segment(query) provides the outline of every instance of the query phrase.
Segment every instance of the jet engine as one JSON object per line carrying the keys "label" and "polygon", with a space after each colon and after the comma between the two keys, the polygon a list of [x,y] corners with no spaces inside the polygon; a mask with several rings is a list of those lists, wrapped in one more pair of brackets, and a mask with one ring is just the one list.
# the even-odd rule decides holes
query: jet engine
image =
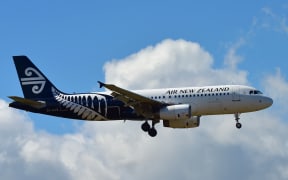
{"label": "jet engine", "polygon": [[172,121],[177,120],[185,120],[190,118],[191,116],[191,106],[188,104],[179,104],[177,105],[172,105],[161,108],[159,113],[160,117],[160,119]]}
{"label": "jet engine", "polygon": [[163,121],[163,125],[164,127],[177,128],[190,128],[199,127],[200,125],[200,116],[194,116],[189,119],[175,120],[172,121],[164,120]]}

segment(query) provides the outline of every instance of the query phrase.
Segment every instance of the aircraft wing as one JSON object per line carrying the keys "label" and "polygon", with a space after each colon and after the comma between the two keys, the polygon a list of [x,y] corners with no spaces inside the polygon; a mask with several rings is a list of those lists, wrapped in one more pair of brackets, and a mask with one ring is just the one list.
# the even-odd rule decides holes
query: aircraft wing
{"label": "aircraft wing", "polygon": [[133,92],[119,87],[112,84],[106,84],[102,82],[98,81],[99,85],[100,83],[100,88],[104,87],[112,91],[112,93],[111,95],[115,98],[125,103],[125,104],[134,108],[136,112],[137,113],[144,116],[145,117],[154,119],[157,118],[155,115],[156,110],[168,104],[164,103],[163,103],[146,97]]}

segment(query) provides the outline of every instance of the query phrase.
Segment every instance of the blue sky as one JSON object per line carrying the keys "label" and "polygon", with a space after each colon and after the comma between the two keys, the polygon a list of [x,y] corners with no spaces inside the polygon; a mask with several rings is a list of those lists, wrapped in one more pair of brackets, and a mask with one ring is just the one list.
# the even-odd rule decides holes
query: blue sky
{"label": "blue sky", "polygon": [[[0,10],[1,32],[0,36],[2,53],[0,54],[1,62],[1,67],[6,67],[0,72],[3,79],[2,84],[5,84],[5,88],[1,88],[1,97],[7,100],[7,95],[22,95],[12,61],[11,56],[24,54],[30,57],[42,70],[57,87],[67,92],[81,92],[98,91],[97,80],[104,80],[103,66],[107,61],[124,58],[150,45],[154,45],[167,38],[176,39],[183,39],[190,41],[197,42],[214,57],[214,67],[222,67],[225,54],[231,45],[243,41],[238,50],[239,54],[244,60],[239,64],[239,68],[249,71],[249,78],[254,86],[260,87],[261,76],[274,71],[276,67],[288,68],[286,59],[288,50],[287,41],[288,30],[281,29],[280,23],[287,13],[287,4],[283,1],[268,1],[259,3],[223,1],[146,1],[142,2],[126,1],[117,2],[111,1],[88,1],[84,2],[72,1],[31,1],[27,2],[17,1],[8,1],[1,4]],[[61,131],[61,127],[54,125],[50,128],[51,124],[35,121],[36,126],[55,132]],[[65,124],[71,124],[65,120],[53,119],[53,124],[59,121]],[[272,17],[262,9],[268,8],[276,17]],[[265,22],[270,27],[262,27]],[[194,85],[187,82],[188,87]]]}
{"label": "blue sky", "polygon": [[[3,108],[9,117],[0,117],[0,122],[9,119],[17,128],[18,119],[24,130],[18,130],[29,137],[24,145],[15,146],[19,156],[31,153],[38,146],[51,150],[52,154],[68,167],[73,167],[60,154],[53,146],[53,141],[70,146],[93,157],[99,170],[106,170],[117,165],[129,168],[132,163],[134,176],[120,173],[123,169],[116,169],[117,174],[113,176],[103,175],[104,179],[135,178],[137,173],[150,166],[139,165],[144,159],[132,159],[126,154],[133,154],[132,149],[143,150],[143,154],[135,153],[141,157],[151,158],[151,152],[158,151],[167,146],[179,153],[186,153],[193,148],[197,152],[204,147],[204,155],[213,159],[215,166],[205,164],[205,158],[200,167],[213,166],[205,173],[213,175],[213,168],[217,169],[217,162],[223,162],[223,166],[243,168],[243,179],[260,179],[269,169],[269,164],[276,168],[282,157],[287,158],[287,145],[280,146],[280,156],[274,156],[277,145],[287,144],[283,137],[287,131],[287,123],[285,119],[287,114],[286,101],[288,59],[288,2],[284,0],[250,1],[235,2],[226,0],[214,1],[187,1],[183,0],[173,1],[81,1],[38,1],[34,0],[26,1],[12,0],[0,3],[0,63],[1,71],[0,106],[3,99],[6,104],[11,101],[6,97],[12,95],[23,96],[12,59],[12,55],[27,55],[60,90],[67,92],[81,92],[102,91],[97,84],[98,80],[113,82],[125,87],[165,87],[178,85],[193,86],[200,82],[209,84],[220,83],[246,83],[258,88],[274,98],[273,107],[266,111],[243,117],[252,121],[245,121],[242,133],[234,132],[234,124],[221,121],[221,117],[215,118],[211,125],[204,121],[204,126],[194,130],[174,131],[159,129],[161,135],[158,140],[150,141],[140,134],[140,123],[129,124],[89,123],[10,110]],[[182,42],[186,47],[195,44],[201,45],[201,50],[210,54],[213,62],[211,67],[201,59],[191,59],[191,66],[197,70],[201,64],[206,67],[207,71],[200,71],[199,75],[191,72],[191,81],[182,75],[182,69],[175,66],[175,70],[161,75],[161,67],[150,72],[136,65],[142,61],[130,55],[156,54],[154,50],[158,47],[166,47],[170,42],[174,48]],[[253,153],[265,156],[260,164],[261,168],[249,170]],[[261,151],[246,139],[260,143],[265,135],[275,140],[270,144],[266,141],[258,146],[266,151]],[[220,170],[214,179],[229,179],[236,176],[222,174]],[[191,166],[197,169],[198,165],[176,159],[176,164]],[[121,163],[109,166],[110,154]],[[138,63],[119,69],[131,59]],[[288,177],[284,172],[278,176],[267,176],[273,179]],[[154,81],[163,78],[168,82],[151,85]],[[164,177],[151,170],[155,180]],[[210,146],[214,147],[219,159],[209,151]],[[124,72],[128,72],[131,81],[125,82]],[[283,166],[278,168],[279,172],[283,169],[288,171],[286,161]],[[158,160],[164,161],[169,156],[164,153]],[[173,149],[172,145],[184,147],[188,150]],[[173,60],[165,60],[167,70]],[[60,172],[58,178],[66,176],[67,171]],[[147,63],[151,64],[155,63],[155,67],[160,67],[153,61],[147,58]],[[54,160],[52,164],[49,172],[55,172]],[[43,145],[34,138],[49,142]],[[227,63],[235,63],[235,67],[227,67]],[[90,149],[103,152],[95,155]],[[78,141],[83,149],[79,150],[76,145]],[[232,160],[239,160],[239,164],[232,164]],[[68,174],[77,179],[77,176],[69,171]],[[138,71],[133,74],[130,68],[134,68]],[[239,144],[230,139],[233,135]],[[0,135],[7,131],[0,128]],[[138,77],[141,82],[141,86],[136,83]],[[263,118],[267,125],[258,121]],[[187,146],[184,142],[191,143],[193,147]],[[111,150],[120,148],[121,153]],[[231,75],[230,79],[220,74]],[[48,160],[40,158],[42,164]],[[172,178],[181,174],[170,174]],[[260,163],[257,158],[252,164]],[[279,128],[277,133],[271,127]],[[242,158],[234,158],[234,153]],[[102,148],[94,149],[95,144]],[[187,83],[179,82],[183,78]],[[173,159],[167,159],[173,165]],[[138,142],[148,145],[143,147]],[[151,74],[156,78],[149,79]],[[276,159],[274,163],[268,159]],[[224,119],[234,118],[224,116]],[[0,147],[0,161],[2,151]],[[275,146],[274,150],[268,149]],[[207,76],[214,73],[215,76]],[[268,121],[269,118],[276,121]],[[133,76],[136,80],[132,81]]]}

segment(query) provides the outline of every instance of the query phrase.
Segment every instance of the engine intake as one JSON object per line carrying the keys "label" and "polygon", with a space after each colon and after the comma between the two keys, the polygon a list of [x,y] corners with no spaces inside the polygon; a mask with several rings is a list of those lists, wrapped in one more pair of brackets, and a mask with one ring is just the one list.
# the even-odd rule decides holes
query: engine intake
{"label": "engine intake", "polygon": [[177,120],[185,120],[191,118],[191,106],[188,104],[180,104],[176,105],[172,105],[161,108],[159,113],[160,117],[160,119],[172,121]]}

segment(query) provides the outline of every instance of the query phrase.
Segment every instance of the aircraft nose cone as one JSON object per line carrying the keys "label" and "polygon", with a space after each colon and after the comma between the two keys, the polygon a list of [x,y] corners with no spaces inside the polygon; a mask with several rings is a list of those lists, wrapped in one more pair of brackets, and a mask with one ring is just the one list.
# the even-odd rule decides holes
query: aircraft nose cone
{"label": "aircraft nose cone", "polygon": [[264,108],[270,107],[273,103],[273,99],[269,97],[265,97],[262,101],[262,104],[266,107]]}

